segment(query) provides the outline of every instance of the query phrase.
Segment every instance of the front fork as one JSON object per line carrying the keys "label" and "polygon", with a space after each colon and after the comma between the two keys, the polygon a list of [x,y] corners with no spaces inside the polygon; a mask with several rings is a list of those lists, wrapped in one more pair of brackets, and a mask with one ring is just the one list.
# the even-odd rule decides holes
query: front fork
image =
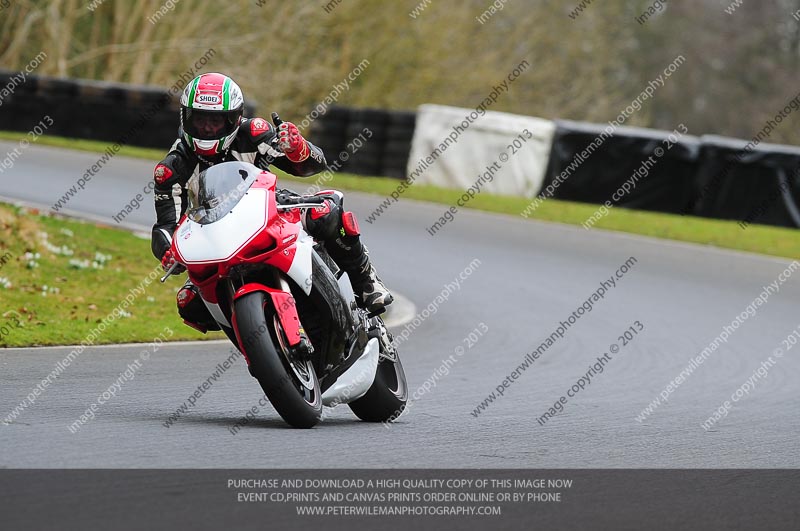
{"label": "front fork", "polygon": [[285,330],[284,318],[289,319],[295,319],[299,326],[297,334],[293,343],[290,339],[288,347],[291,353],[297,356],[304,361],[309,359],[314,352],[314,348],[300,322],[295,301],[292,295],[290,286],[283,273],[276,269],[273,273],[276,280],[282,291],[288,295],[288,299],[292,305],[292,315],[281,316],[279,311],[279,319]]}
{"label": "front fork", "polygon": [[[296,304],[287,281],[279,271],[275,270],[273,276],[276,285],[281,289],[271,287],[260,283],[251,282],[243,285],[234,292],[231,299],[233,301],[243,296],[256,291],[264,292],[271,302],[285,336],[287,349],[293,354],[304,360],[308,359],[314,350],[312,345],[301,324],[297,310]],[[243,342],[238,332],[238,327],[235,327],[240,346],[245,347],[247,342]],[[266,326],[273,325],[267,321]],[[231,283],[229,290],[234,289]]]}

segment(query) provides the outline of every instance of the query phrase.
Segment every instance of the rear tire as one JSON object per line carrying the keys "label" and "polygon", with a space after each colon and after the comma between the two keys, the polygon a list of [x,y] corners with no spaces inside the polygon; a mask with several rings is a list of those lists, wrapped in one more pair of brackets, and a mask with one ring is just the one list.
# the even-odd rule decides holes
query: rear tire
{"label": "rear tire", "polygon": [[402,413],[406,406],[408,393],[405,373],[398,355],[394,361],[384,358],[379,361],[374,381],[367,393],[358,399],[348,404],[355,415],[363,421],[372,422],[384,422],[396,420]]}
{"label": "rear tire", "polygon": [[261,291],[250,293],[235,301],[235,318],[250,364],[251,373],[258,381],[269,400],[283,419],[292,426],[298,428],[311,428],[320,421],[322,410],[322,402],[319,382],[312,363],[308,361],[303,362],[292,357],[286,347],[285,335],[274,311],[268,307],[266,295]]}

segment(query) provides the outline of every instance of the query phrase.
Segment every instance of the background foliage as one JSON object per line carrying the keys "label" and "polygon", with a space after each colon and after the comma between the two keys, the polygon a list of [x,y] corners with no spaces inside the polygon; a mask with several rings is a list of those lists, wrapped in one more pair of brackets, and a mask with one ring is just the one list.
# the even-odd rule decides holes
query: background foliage
{"label": "background foliage", "polygon": [[[342,0],[326,9],[324,0],[310,2],[263,0],[217,2],[182,0],[154,24],[147,20],[166,4],[163,0],[94,0],[97,9],[90,10],[88,0],[14,1],[0,13],[0,68],[20,69],[41,50],[49,57],[36,73],[169,86],[211,46],[218,52],[207,68],[232,74],[265,116],[273,109],[296,121],[304,116],[365,58],[371,65],[338,100],[345,105],[411,109],[426,102],[473,107],[524,58],[533,65],[493,109],[534,116],[603,122],[612,119],[679,53],[688,61],[628,124],[667,129],[684,122],[693,134],[714,133],[746,138],[757,132],[800,88],[797,65],[800,54],[800,23],[791,15],[800,9],[800,0],[746,0],[731,16],[724,11],[730,0],[669,0],[662,12],[641,25],[636,20],[655,0],[608,0],[592,2],[574,19],[569,16],[578,0],[497,0],[504,7],[483,24],[476,19],[493,4],[488,0],[433,0],[414,18],[409,15],[418,1]],[[771,142],[800,144],[800,130],[785,122],[773,135]]]}

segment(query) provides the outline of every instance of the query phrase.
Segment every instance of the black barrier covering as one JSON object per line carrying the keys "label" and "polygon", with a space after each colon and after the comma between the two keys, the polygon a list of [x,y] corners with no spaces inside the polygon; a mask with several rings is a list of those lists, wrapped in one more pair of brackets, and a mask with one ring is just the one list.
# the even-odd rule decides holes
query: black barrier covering
{"label": "black barrier covering", "polygon": [[800,227],[800,214],[797,203],[800,198],[800,147],[766,144],[757,145],[741,140],[707,135],[702,137],[701,161],[694,184],[692,199],[685,204],[682,212],[687,214],[740,221],[743,226],[754,223],[793,227]]}
{"label": "black barrier covering", "polygon": [[[553,185],[554,192],[551,197],[564,200],[601,204],[610,201],[615,206],[674,213],[678,213],[691,197],[693,177],[696,173],[700,148],[699,139],[688,134],[678,135],[671,132],[618,126],[611,137],[606,131],[611,126],[569,121],[556,121],[556,129],[542,191],[543,195],[548,185]],[[652,168],[646,168],[647,175],[637,179],[634,186],[616,202],[612,196],[650,157],[654,157]],[[670,134],[680,137],[677,142],[670,141]],[[566,177],[559,183],[555,182],[562,173]],[[658,149],[664,149],[663,157],[656,155]],[[589,147],[593,142],[600,147]]]}
{"label": "black barrier covering", "polygon": [[[168,90],[158,87],[78,79],[65,79],[42,76],[27,76],[25,82],[16,86],[11,94],[4,98],[0,107],[0,129],[24,132],[30,131],[46,114],[52,118],[54,123],[47,133],[51,135],[96,140],[135,146],[168,149],[177,137],[179,122],[179,93],[172,99]],[[0,87],[8,86],[13,76],[18,76],[17,72],[0,70]],[[255,116],[255,109],[249,102],[245,107],[245,116]]]}
{"label": "black barrier covering", "polygon": [[416,118],[416,113],[408,111],[389,111],[380,109],[352,108],[333,106],[311,123],[309,131],[309,139],[323,150],[330,165],[339,160],[338,170],[362,175],[383,176],[405,179],[408,159],[410,153]]}
{"label": "black barrier covering", "polygon": [[4,529],[354,529],[450,529],[590,529],[637,530],[797,529],[800,513],[796,493],[800,487],[800,470],[443,470],[0,470],[0,505]]}
{"label": "black barrier covering", "polygon": [[351,113],[349,108],[333,106],[324,114],[311,123],[308,135],[311,141],[322,149],[329,164],[337,160],[340,154],[346,148],[346,133],[350,121]]}
{"label": "black barrier covering", "polygon": [[387,135],[389,112],[381,109],[352,109],[350,119],[345,132],[346,147],[352,155],[343,167],[343,171],[364,175],[379,175],[381,171]]}
{"label": "black barrier covering", "polygon": [[384,147],[381,175],[403,179],[407,177],[406,169],[408,164],[416,122],[416,112],[390,112],[387,127],[386,143]]}

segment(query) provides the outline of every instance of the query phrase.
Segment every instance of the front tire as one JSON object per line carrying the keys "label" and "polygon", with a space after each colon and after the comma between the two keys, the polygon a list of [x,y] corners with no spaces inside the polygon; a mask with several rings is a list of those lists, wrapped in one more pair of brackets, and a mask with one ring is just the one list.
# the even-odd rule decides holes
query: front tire
{"label": "front tire", "polygon": [[288,350],[284,332],[274,311],[268,307],[266,294],[259,291],[247,294],[234,302],[235,316],[240,336],[250,362],[251,373],[258,381],[269,400],[283,419],[292,426],[298,428],[311,428],[320,421],[322,410],[322,402],[319,382],[311,361],[303,361],[295,358]]}

